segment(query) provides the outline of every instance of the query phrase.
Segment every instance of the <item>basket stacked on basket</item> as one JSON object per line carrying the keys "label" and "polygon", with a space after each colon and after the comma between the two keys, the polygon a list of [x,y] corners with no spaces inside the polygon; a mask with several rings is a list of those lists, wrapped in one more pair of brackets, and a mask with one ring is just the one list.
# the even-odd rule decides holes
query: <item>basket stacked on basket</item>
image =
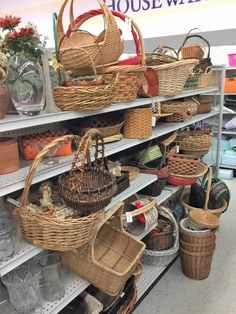
{"label": "basket stacked on basket", "polygon": [[180,255],[182,268],[184,275],[192,279],[201,280],[205,279],[209,276],[211,268],[211,264],[216,244],[216,231],[211,229],[195,230],[191,230],[189,222],[189,218],[184,218],[180,223]]}
{"label": "basket stacked on basket", "polygon": [[[79,143],[71,169],[69,173],[61,175],[58,181],[60,189],[60,192],[66,204],[79,212],[81,216],[94,213],[106,207],[110,202],[117,189],[115,176],[114,176],[106,169],[104,159],[104,144],[102,136],[96,129],[90,129],[84,136]],[[89,148],[89,146],[92,140],[96,140],[95,153],[95,159],[93,163],[91,163]],[[81,158],[81,165],[77,165]]]}
{"label": "basket stacked on basket", "polygon": [[166,114],[170,114],[169,116],[163,117],[164,121],[169,123],[174,122],[181,122],[193,118],[191,117],[197,114],[197,112],[198,106],[194,98],[187,98],[185,99],[184,99],[168,101],[161,103],[161,113]]}
{"label": "basket stacked on basket", "polygon": [[[146,249],[142,257],[142,262],[145,264],[155,266],[160,266],[160,267],[168,265],[174,258],[176,255],[179,249],[179,231],[178,224],[175,219],[173,215],[169,209],[163,206],[159,206],[158,209],[163,215],[168,217],[172,222],[174,226],[174,244],[172,241],[172,247],[162,250],[154,250]],[[169,245],[169,240],[168,243]]]}
{"label": "basket stacked on basket", "polygon": [[153,66],[170,63],[174,62],[178,60],[178,57],[176,52],[173,48],[160,44],[154,51],[150,53],[146,53],[146,62],[147,66]]}
{"label": "basket stacked on basket", "polygon": [[183,154],[191,155],[202,158],[205,154],[207,154],[211,146],[211,142],[212,138],[211,134],[197,131],[179,131],[177,135],[177,137],[176,141],[179,146],[180,149]]}

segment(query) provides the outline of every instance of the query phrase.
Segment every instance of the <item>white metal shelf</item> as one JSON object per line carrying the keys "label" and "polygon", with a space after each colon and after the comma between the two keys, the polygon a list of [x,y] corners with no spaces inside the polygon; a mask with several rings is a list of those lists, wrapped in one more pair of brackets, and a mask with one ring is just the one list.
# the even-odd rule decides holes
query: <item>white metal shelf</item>
{"label": "white metal shelf", "polygon": [[220,168],[225,168],[232,169],[236,169],[236,165],[230,165],[224,164],[220,164]]}
{"label": "white metal shelf", "polygon": [[[195,116],[191,119],[183,122],[177,123],[157,123],[157,127],[153,128],[153,133],[151,137],[143,139],[127,139],[125,138],[120,141],[108,144],[106,144],[105,149],[105,155],[109,156],[129,148],[133,147],[150,140],[164,135],[191,124],[208,118],[214,116],[219,113],[215,111],[205,114],[199,114]],[[58,157],[59,163],[56,165],[52,166],[41,163],[36,172],[33,179],[33,184],[43,181],[55,176],[62,174],[70,169],[73,156],[68,156],[64,157]],[[11,193],[24,187],[24,182],[29,171],[29,166],[25,166],[15,172],[10,173],[5,175],[0,175],[0,197]]]}
{"label": "white metal shelf", "polygon": [[[168,266],[169,265],[158,267],[159,266],[155,266],[143,265],[143,270],[140,278],[138,282],[137,283],[137,300],[139,300],[151,286],[156,280],[165,270]],[[173,257],[173,258],[174,259],[176,256]]]}
{"label": "white metal shelf", "polygon": [[48,124],[85,117],[100,114],[122,110],[126,109],[145,105],[150,104],[154,101],[156,102],[169,100],[192,96],[200,94],[204,94],[210,92],[217,92],[219,87],[210,87],[208,88],[189,90],[184,91],[180,94],[175,96],[167,97],[157,96],[151,99],[151,98],[138,99],[132,102],[128,102],[115,104],[108,108],[100,110],[72,111],[67,111],[55,113],[47,114],[43,114],[33,117],[22,117],[18,115],[7,115],[4,119],[0,120],[0,133],[6,132],[43,125]]}
{"label": "white metal shelf", "polygon": [[[7,261],[0,263],[0,277],[4,275],[23,263],[29,259],[35,256],[44,250],[42,249],[34,246],[30,244],[23,240],[22,241],[20,247],[17,254],[13,257]],[[137,179],[133,181],[130,183],[130,187],[112,199],[112,202],[107,206],[107,210],[113,206],[116,202],[125,200],[126,199],[135,193],[142,189],[156,180],[156,176],[148,174],[140,173],[137,178]]]}
{"label": "white metal shelf", "polygon": [[222,130],[222,134],[225,135],[236,135],[236,131],[232,131],[228,130],[230,131]]}

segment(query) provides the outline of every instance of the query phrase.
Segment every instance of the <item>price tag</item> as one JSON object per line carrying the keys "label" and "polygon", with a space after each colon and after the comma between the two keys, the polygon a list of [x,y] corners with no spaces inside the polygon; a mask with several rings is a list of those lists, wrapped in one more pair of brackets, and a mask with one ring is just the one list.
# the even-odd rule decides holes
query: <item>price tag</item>
{"label": "price tag", "polygon": [[179,145],[177,145],[176,148],[176,153],[179,153],[180,149]]}
{"label": "price tag", "polygon": [[127,223],[132,223],[133,221],[133,217],[131,212],[126,212],[125,215],[126,215],[126,219]]}
{"label": "price tag", "polygon": [[155,127],[156,125],[156,117],[153,116],[152,119],[152,127]]}

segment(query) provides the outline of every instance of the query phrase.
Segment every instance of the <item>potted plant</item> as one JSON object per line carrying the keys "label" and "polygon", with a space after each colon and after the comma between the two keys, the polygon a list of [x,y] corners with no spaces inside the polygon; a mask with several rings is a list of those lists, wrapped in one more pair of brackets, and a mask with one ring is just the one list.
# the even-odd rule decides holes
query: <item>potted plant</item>
{"label": "potted plant", "polygon": [[0,65],[0,119],[4,119],[9,103],[10,96],[9,95],[9,91],[5,84],[6,74],[3,68]]}

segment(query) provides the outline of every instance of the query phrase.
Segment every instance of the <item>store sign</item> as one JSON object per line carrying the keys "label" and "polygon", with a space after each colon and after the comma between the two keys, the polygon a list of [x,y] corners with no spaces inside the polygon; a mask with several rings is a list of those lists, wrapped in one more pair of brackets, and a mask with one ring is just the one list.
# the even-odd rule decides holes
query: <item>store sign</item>
{"label": "store sign", "polygon": [[129,12],[137,12],[153,10],[160,10],[166,8],[181,7],[198,3],[209,2],[209,0],[104,0],[110,9],[126,13]]}

